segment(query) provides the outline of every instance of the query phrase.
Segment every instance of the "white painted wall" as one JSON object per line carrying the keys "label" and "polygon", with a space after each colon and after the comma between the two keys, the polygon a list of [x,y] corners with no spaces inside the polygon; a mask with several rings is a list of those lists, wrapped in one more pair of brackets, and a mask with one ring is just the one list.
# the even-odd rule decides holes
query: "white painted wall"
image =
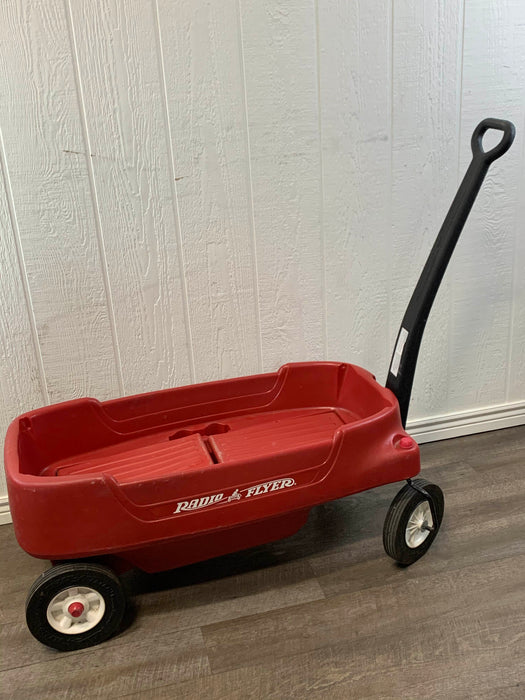
{"label": "white painted wall", "polygon": [[519,132],[514,147],[490,172],[437,301],[424,340],[411,413],[416,434],[428,438],[525,421],[525,212],[524,187],[525,3],[521,0],[64,0],[4,0],[0,5],[0,433],[18,413],[45,404],[88,394],[103,399],[158,388],[273,369],[290,360],[337,359],[363,364],[384,379],[400,318],[432,242],[470,158],[470,134],[481,117],[494,116],[513,119]]}

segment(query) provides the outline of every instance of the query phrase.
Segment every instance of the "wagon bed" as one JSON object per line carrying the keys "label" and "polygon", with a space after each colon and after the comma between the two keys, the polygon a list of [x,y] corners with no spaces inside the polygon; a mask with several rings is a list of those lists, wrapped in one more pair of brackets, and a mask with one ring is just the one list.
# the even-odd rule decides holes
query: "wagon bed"
{"label": "wagon bed", "polygon": [[[163,562],[186,563],[198,556],[195,538],[199,532],[211,542],[242,523],[254,523],[253,534],[246,528],[242,545],[248,546],[266,540],[273,526],[276,537],[298,528],[306,519],[309,509],[320,502],[418,474],[419,454],[416,442],[410,441],[409,449],[400,449],[400,440],[408,437],[401,424],[396,397],[364,369],[346,363],[316,362],[285,364],[278,372],[165,390],[103,402],[87,398],[41,408],[21,416],[10,427],[6,442],[6,464],[18,539],[29,553],[56,561],[70,557],[74,551],[100,556],[124,551],[126,560],[149,570],[155,563],[145,562],[143,549],[154,540],[163,541]],[[167,555],[166,540],[179,539],[173,558]],[[74,531],[61,525],[75,519]],[[260,523],[280,519],[279,527]],[[215,540],[213,552],[218,553],[224,548]],[[181,554],[181,540],[192,538]],[[46,521],[45,532],[36,524]]]}
{"label": "wagon bed", "polygon": [[308,448],[309,445],[323,446],[328,454],[337,428],[356,419],[350,411],[340,408],[308,408],[264,413],[257,413],[223,422],[183,429],[169,435],[156,436],[151,444],[137,446],[136,440],[125,446],[119,445],[92,451],[77,457],[73,463],[67,459],[58,462],[46,470],[45,475],[52,476],[103,474],[111,476],[120,484],[135,483],[191,471],[199,471],[223,463],[240,460],[248,460],[255,455],[268,456],[292,449]]}

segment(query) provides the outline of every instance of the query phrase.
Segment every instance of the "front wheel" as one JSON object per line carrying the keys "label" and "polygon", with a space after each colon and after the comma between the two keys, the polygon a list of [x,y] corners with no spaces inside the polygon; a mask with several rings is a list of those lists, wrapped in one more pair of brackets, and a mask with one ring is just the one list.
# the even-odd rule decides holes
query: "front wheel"
{"label": "front wheel", "polygon": [[[440,487],[421,478],[411,480],[413,485],[407,484],[398,492],[391,505],[385,520],[383,534],[383,542],[386,553],[399,563],[406,566],[412,564],[426,553],[438,533],[442,520],[444,509],[444,498]],[[413,487],[423,488],[432,500],[434,509],[434,518],[428,497]]]}
{"label": "front wheel", "polygon": [[126,598],[119,579],[109,568],[96,564],[79,562],[55,566],[41,575],[34,583],[29,592],[26,604],[26,619],[28,627],[33,636],[44,644],[61,651],[71,651],[95,645],[105,640],[118,630],[122,620],[126,603]]}

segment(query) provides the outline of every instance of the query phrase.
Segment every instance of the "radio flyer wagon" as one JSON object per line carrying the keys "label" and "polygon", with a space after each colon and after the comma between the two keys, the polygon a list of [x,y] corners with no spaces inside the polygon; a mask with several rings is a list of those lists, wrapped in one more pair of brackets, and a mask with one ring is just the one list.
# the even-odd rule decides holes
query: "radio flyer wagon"
{"label": "radio flyer wagon", "polygon": [[[29,629],[38,640],[59,650],[79,649],[101,642],[119,629],[126,601],[117,573],[130,566],[154,573],[282,538],[301,528],[312,506],[391,482],[407,481],[392,503],[383,528],[386,553],[405,566],[424,555],[439,531],[445,505],[440,487],[415,476],[421,471],[418,444],[404,431],[418,353],[427,318],[450,257],[490,164],[508,150],[514,138],[514,126],[505,120],[486,119],[477,126],[472,136],[472,161],[432,249],[403,318],[384,388],[367,370],[342,362],[287,363],[276,372],[160,391],[102,402],[89,397],[53,405],[23,414],[9,426],[5,446],[5,461],[10,505],[16,536],[22,548],[33,556],[51,560],[54,566],[38,578],[27,595],[26,614]],[[484,151],[481,138],[489,128],[503,131],[502,139],[492,150]]]}

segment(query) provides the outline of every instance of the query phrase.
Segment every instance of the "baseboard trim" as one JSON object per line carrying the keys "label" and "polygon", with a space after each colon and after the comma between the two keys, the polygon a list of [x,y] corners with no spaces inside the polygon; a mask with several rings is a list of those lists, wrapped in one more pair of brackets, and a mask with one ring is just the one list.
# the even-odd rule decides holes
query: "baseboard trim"
{"label": "baseboard trim", "polygon": [[0,525],[7,524],[12,522],[11,516],[9,508],[7,496],[2,498],[0,498]]}
{"label": "baseboard trim", "polygon": [[515,402],[467,411],[408,421],[407,430],[420,444],[430,442],[516,426],[525,424],[525,402]]}
{"label": "baseboard trim", "polygon": [[[525,402],[515,402],[468,411],[408,421],[407,430],[420,444],[516,426],[525,424]],[[7,497],[2,497],[0,501],[0,525],[12,523]]]}

